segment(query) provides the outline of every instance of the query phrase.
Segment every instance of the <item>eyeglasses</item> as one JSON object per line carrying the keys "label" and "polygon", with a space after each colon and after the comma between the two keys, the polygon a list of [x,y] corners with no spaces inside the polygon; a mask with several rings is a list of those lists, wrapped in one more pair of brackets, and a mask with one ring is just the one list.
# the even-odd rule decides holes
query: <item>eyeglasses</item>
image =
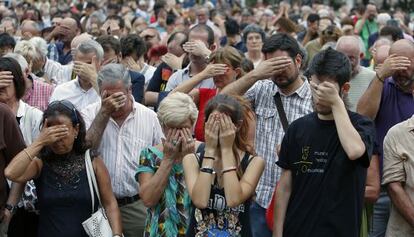
{"label": "eyeglasses", "polygon": [[54,101],[47,106],[51,108],[55,106],[61,105],[65,108],[72,113],[73,118],[73,122],[78,125],[79,121],[76,110],[75,106],[69,101],[67,100],[60,100],[58,101]]}

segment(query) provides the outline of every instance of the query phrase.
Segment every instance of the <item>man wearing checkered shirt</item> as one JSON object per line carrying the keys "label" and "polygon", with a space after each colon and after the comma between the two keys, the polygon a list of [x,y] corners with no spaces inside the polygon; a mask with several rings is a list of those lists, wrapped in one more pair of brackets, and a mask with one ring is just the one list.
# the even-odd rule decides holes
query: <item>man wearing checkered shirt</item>
{"label": "man wearing checkered shirt", "polygon": [[284,131],[277,108],[275,100],[279,93],[288,124],[299,118],[313,111],[312,107],[310,86],[307,80],[300,73],[303,58],[303,54],[297,41],[287,34],[276,34],[265,40],[262,50],[266,60],[261,63],[257,68],[238,80],[232,83],[223,89],[221,93],[236,94],[244,95],[251,103],[257,117],[256,130],[256,139],[255,146],[256,152],[266,160],[266,167],[256,190],[257,196],[250,209],[251,222],[252,226],[252,233],[254,237],[270,237],[272,234],[266,224],[265,217],[266,208],[269,206],[276,184],[280,177],[281,169],[277,167],[275,162],[278,160],[277,151],[284,135]]}

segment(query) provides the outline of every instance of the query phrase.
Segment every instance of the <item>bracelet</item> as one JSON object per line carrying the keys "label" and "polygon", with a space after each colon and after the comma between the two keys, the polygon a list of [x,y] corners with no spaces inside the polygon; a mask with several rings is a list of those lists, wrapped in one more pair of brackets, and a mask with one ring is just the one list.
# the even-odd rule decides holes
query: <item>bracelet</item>
{"label": "bracelet", "polygon": [[236,171],[237,169],[237,167],[233,166],[222,170],[222,174],[233,171]]}
{"label": "bracelet", "polygon": [[204,156],[203,159],[207,159],[214,160],[216,159],[214,157]]}
{"label": "bracelet", "polygon": [[215,172],[213,168],[209,167],[202,167],[201,169],[200,167],[200,172],[202,172],[210,174],[215,174]]}
{"label": "bracelet", "polygon": [[29,161],[33,161],[33,157],[27,152],[26,147],[24,150],[23,148],[23,152],[27,155],[25,156],[31,160]]}
{"label": "bracelet", "polygon": [[383,83],[384,83],[384,79],[381,79],[376,71],[376,76],[379,81]]}

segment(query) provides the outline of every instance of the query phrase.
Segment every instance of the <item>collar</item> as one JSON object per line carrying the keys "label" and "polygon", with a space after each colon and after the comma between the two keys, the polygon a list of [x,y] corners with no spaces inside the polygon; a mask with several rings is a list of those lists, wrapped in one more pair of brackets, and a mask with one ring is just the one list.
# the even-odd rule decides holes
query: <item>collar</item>
{"label": "collar", "polygon": [[75,86],[83,92],[86,92],[84,93],[89,92],[91,89],[95,89],[92,87],[87,90],[84,90],[80,85],[79,79],[77,75],[76,78],[72,80],[75,84]]}
{"label": "collar", "polygon": [[18,118],[24,117],[27,105],[26,103],[25,103],[21,100],[19,100],[19,104],[18,109],[16,115],[17,119]]}
{"label": "collar", "polygon": [[[306,99],[308,94],[310,93],[310,86],[308,81],[306,77],[302,75],[301,74],[301,79],[304,81],[302,85],[293,93],[290,96],[294,94],[296,94],[302,99]],[[272,82],[274,85],[272,95],[275,96],[278,92],[282,95],[284,95],[277,86],[274,82]]]}
{"label": "collar", "polygon": [[407,120],[407,127],[409,132],[413,132],[414,130],[414,114],[412,117]]}
{"label": "collar", "polygon": [[190,70],[191,62],[187,65],[188,66],[182,69],[183,70],[183,74],[189,74],[190,72]]}

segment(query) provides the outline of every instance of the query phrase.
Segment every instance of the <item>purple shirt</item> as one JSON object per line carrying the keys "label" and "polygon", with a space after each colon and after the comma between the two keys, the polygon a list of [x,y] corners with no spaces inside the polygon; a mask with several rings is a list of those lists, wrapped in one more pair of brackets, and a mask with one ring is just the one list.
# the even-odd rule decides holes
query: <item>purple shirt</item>
{"label": "purple shirt", "polygon": [[414,99],[413,94],[409,93],[405,93],[398,89],[393,79],[388,77],[384,84],[380,105],[380,107],[375,120],[377,136],[377,140],[379,148],[380,158],[380,164],[381,176],[382,178],[383,158],[382,160],[383,148],[383,141],[385,136],[390,128],[395,125],[410,118],[414,113]]}

